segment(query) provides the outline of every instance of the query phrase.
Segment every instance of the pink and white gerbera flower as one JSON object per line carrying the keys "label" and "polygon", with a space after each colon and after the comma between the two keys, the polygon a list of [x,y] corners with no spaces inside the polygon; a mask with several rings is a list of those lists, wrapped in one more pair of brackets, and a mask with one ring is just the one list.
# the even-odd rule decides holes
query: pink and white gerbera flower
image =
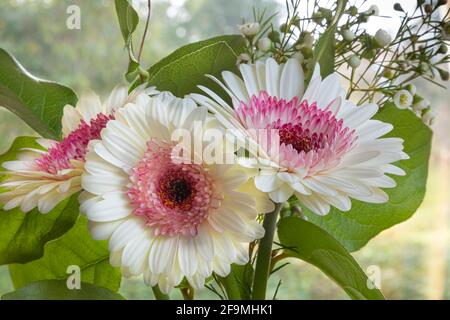
{"label": "pink and white gerbera flower", "polygon": [[[248,261],[248,243],[264,236],[264,229],[256,220],[258,213],[270,212],[274,206],[265,193],[257,190],[244,168],[236,165],[187,161],[172,156],[179,154],[179,141],[172,141],[174,132],[179,129],[185,129],[191,138],[203,142],[201,132],[210,126],[212,121],[205,108],[198,107],[193,100],[175,98],[167,93],[153,97],[147,97],[127,106],[116,113],[115,120],[111,120],[101,134],[102,141],[94,141],[86,158],[85,173],[82,178],[83,193],[80,197],[81,211],[90,219],[90,229],[94,239],[109,240],[110,257],[111,264],[122,268],[124,276],[135,276],[143,274],[146,285],[158,285],[165,294],[173,287],[178,285],[185,277],[194,288],[202,288],[206,279],[214,272],[222,277],[228,275],[231,263],[244,264]],[[201,159],[197,154],[188,153],[192,159]]]}
{"label": "pink and white gerbera flower", "polygon": [[[198,103],[207,106],[224,126],[233,129],[239,140],[246,140],[258,145],[257,161],[244,160],[241,164],[257,167],[258,174],[254,181],[258,189],[268,193],[273,201],[281,203],[295,195],[302,204],[317,214],[326,215],[332,205],[342,211],[348,211],[351,207],[350,198],[372,203],[382,203],[388,201],[388,196],[381,188],[395,188],[396,182],[386,174],[405,175],[404,171],[391,164],[396,161],[409,158],[403,151],[403,140],[398,138],[381,138],[393,129],[393,125],[372,119],[379,109],[376,104],[357,106],[345,99],[345,93],[339,83],[340,79],[336,72],[322,80],[320,73],[320,67],[316,67],[308,88],[304,88],[305,77],[300,64],[294,59],[290,59],[283,65],[270,58],[265,63],[260,61],[255,64],[241,64],[240,69],[242,79],[233,73],[226,71],[222,73],[224,84],[216,78],[209,76],[215,81],[228,93],[232,100],[232,107],[209,88],[200,87],[209,97],[197,94],[192,96]],[[276,149],[269,143],[265,146],[257,143],[260,129],[274,130],[266,133],[276,132],[276,139],[272,136],[270,141],[279,141]]]}
{"label": "pink and white gerbera flower", "polygon": [[88,145],[91,140],[100,138],[100,133],[108,121],[114,118],[115,111],[129,102],[135,101],[140,94],[148,95],[157,93],[153,88],[139,87],[129,95],[126,87],[116,87],[103,105],[98,96],[91,92],[81,96],[76,106],[65,105],[62,120],[62,127],[63,137],[62,141],[58,141],[46,139],[36,139],[44,150],[29,148],[23,150],[18,156],[18,160],[5,162],[2,166],[7,170],[0,172],[8,177],[1,182],[0,187],[8,189],[0,195],[0,203],[4,204],[3,209],[8,210],[19,207],[23,212],[27,212],[37,207],[41,213],[48,213],[60,202],[81,190],[81,175],[84,171],[84,163]]}

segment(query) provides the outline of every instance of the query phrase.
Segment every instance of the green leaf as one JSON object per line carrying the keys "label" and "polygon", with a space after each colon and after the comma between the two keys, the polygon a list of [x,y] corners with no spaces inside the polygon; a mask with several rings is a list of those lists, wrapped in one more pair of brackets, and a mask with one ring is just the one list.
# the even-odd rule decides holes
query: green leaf
{"label": "green leaf", "polygon": [[[57,207],[47,214],[42,214],[36,209],[24,214],[18,209],[7,211],[0,210],[0,265],[15,263],[25,263],[40,258],[44,252],[44,246],[47,242],[55,239],[61,236],[73,226],[78,216],[78,195],[73,195],[72,197],[60,203]],[[17,137],[9,151],[0,156],[0,164],[7,161],[16,159],[17,153],[23,148],[41,148],[35,141],[35,137]],[[0,171],[5,170],[0,167]]]}
{"label": "green leaf", "polygon": [[[347,0],[338,0],[337,5],[336,12],[333,18],[333,20],[325,31],[318,40],[314,48],[314,60],[313,67],[318,63],[321,68],[321,76],[325,77],[334,72],[335,54],[335,50],[336,42],[335,35],[338,23],[345,10]],[[312,77],[313,68],[309,71],[308,79]]]}
{"label": "green leaf", "polygon": [[386,104],[375,117],[376,119],[393,124],[394,128],[386,137],[398,137],[404,139],[404,151],[410,156],[410,160],[404,160],[395,164],[406,172],[406,176],[391,176],[397,183],[397,187],[383,190],[389,195],[389,202],[382,204],[371,204],[352,200],[352,209],[347,212],[341,212],[335,208],[331,209],[328,215],[321,217],[303,208],[310,221],[318,225],[343,244],[348,250],[353,251],[360,249],[371,239],[382,231],[410,218],[421,204],[425,195],[432,136],[432,132],[411,110],[400,110],[391,104]]}
{"label": "green leaf", "polygon": [[18,61],[4,50],[0,48],[0,105],[8,109],[17,115],[39,134],[44,137],[58,139],[61,131],[61,119],[63,112],[63,108],[66,104],[75,105],[77,101],[77,97],[71,89],[53,82],[44,81],[33,76],[29,73],[20,65]]}
{"label": "green leaf", "polygon": [[243,51],[244,41],[241,36],[233,35],[227,35],[210,39],[191,44],[178,49],[168,56],[157,63],[149,69],[149,85],[155,85],[159,91],[170,91],[175,95],[181,97],[194,92],[199,92],[198,85],[203,85],[214,89],[221,90],[219,86],[205,76],[208,74],[218,77],[220,77],[222,71],[227,70],[237,72],[236,63],[238,55]]}
{"label": "green leaf", "polygon": [[66,281],[60,280],[45,280],[35,282],[15,291],[6,294],[2,296],[2,300],[124,300],[124,298],[119,294],[110,290],[87,283],[81,282],[81,289],[75,289],[71,290],[67,288]]}
{"label": "green leaf", "polygon": [[92,239],[89,233],[87,225],[87,220],[84,216],[80,216],[74,227],[63,236],[54,241],[47,243],[44,255],[41,259],[22,265],[16,264],[10,266],[10,273],[13,284],[15,288],[21,288],[31,283],[41,280],[66,280],[69,275],[66,270],[70,266],[78,266],[81,271],[81,280],[88,283],[115,291],[119,290],[121,279],[121,273],[117,268],[113,268],[109,262],[109,253],[106,241],[96,241]]}
{"label": "green leaf", "polygon": [[250,300],[251,298],[252,286],[254,274],[254,269],[250,262],[249,264],[241,265],[232,264],[231,269],[231,276],[234,276],[238,285],[241,299],[246,300]]}
{"label": "green leaf", "polygon": [[128,68],[125,77],[128,82],[133,82],[139,74],[140,65],[134,54],[133,49],[132,36],[136,29],[139,22],[139,17],[137,13],[129,2],[128,0],[115,0],[115,7],[120,29],[125,42],[125,46],[127,50],[129,58]]}
{"label": "green leaf", "polygon": [[303,260],[317,267],[344,290],[352,299],[359,300],[365,299],[374,300],[380,300],[384,299],[382,294],[377,288],[369,289],[368,284],[372,285],[364,272],[355,260],[342,245],[326,232],[313,224],[297,217],[287,217],[280,220],[278,227],[278,234],[281,244],[286,247],[285,251],[288,256]]}
{"label": "green leaf", "polygon": [[139,22],[139,17],[137,13],[131,5],[128,0],[115,0],[115,7],[120,29],[126,45],[128,46],[132,39],[132,35],[136,29]]}

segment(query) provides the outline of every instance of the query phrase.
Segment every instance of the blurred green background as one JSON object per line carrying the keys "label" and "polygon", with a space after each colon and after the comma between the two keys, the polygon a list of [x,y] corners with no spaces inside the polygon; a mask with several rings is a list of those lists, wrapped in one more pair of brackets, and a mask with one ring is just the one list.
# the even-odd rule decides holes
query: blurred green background
{"label": "blurred green background", "polygon": [[[0,46],[10,52],[34,75],[59,82],[71,87],[78,93],[85,89],[90,88],[104,95],[123,80],[123,74],[127,66],[127,58],[116,19],[113,0],[1,0],[0,5]],[[437,120],[433,127],[435,133],[426,200],[412,219],[383,233],[354,255],[369,274],[374,267],[381,272],[381,289],[388,299],[450,299],[450,293],[450,150],[450,132],[449,91],[418,83],[419,89],[432,103],[438,114]],[[148,67],[181,45],[223,33],[235,33],[243,17],[250,19],[252,6],[268,7],[269,12],[283,11],[283,6],[277,0],[225,0],[153,0],[152,16],[150,30],[142,60]],[[279,299],[346,299],[344,292],[313,267],[306,264],[293,261],[271,278],[269,294],[273,294],[279,281],[281,285],[278,295]],[[16,136],[33,134],[32,130],[13,114],[0,107],[0,152],[4,152]],[[127,299],[152,299],[152,294],[140,278],[123,280],[121,292]],[[81,30],[69,30],[66,25],[67,7],[74,4],[81,8]],[[13,290],[6,267],[0,267],[0,295]],[[199,298],[216,298],[206,289],[199,293]],[[145,2],[137,0],[134,6],[142,8],[141,14],[145,15]],[[378,21],[369,22],[369,29],[378,29]],[[402,4],[411,5],[416,0],[403,0]],[[391,10],[382,5],[380,10]]]}

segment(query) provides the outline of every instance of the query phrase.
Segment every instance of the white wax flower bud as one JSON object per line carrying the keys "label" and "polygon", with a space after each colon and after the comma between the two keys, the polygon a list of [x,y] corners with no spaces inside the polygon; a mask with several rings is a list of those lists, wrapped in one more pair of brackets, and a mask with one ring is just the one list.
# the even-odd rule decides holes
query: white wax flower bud
{"label": "white wax flower bud", "polygon": [[406,90],[408,90],[413,96],[416,95],[417,89],[415,85],[413,84],[409,84],[406,86]]}
{"label": "white wax flower bud", "polygon": [[382,29],[379,29],[374,36],[376,43],[382,47],[384,47],[391,43],[392,39],[390,34],[386,31]]}
{"label": "white wax flower bud", "polygon": [[299,39],[300,40],[298,45],[297,46],[298,49],[305,47],[310,48],[312,48],[314,42],[314,38],[312,34],[309,32],[302,32]]}
{"label": "white wax flower bud", "polygon": [[258,22],[254,22],[252,23],[246,23],[238,26],[240,31],[242,35],[247,36],[253,36],[257,34],[260,28],[260,26]]}
{"label": "white wax flower bud", "polygon": [[430,126],[434,123],[435,117],[435,113],[430,109],[429,108],[422,116],[422,120],[426,125]]}
{"label": "white wax flower bud", "polygon": [[406,109],[410,107],[413,101],[413,97],[410,92],[404,89],[399,91],[394,95],[394,103],[398,109]]}
{"label": "white wax flower bud", "polygon": [[270,50],[272,45],[272,43],[270,39],[266,37],[259,39],[257,45],[259,50],[263,52],[266,52]]}
{"label": "white wax flower bud", "polygon": [[349,64],[352,68],[356,68],[360,66],[361,60],[359,56],[355,54],[352,54],[350,57],[348,62]]}
{"label": "white wax flower bud", "polygon": [[301,52],[297,52],[291,57],[296,59],[300,62],[298,63],[303,63],[305,61],[304,56]]}
{"label": "white wax flower bud", "polygon": [[371,15],[378,16],[379,14],[379,9],[377,5],[372,5],[366,12],[366,14]]}
{"label": "white wax flower bud", "polygon": [[346,29],[342,31],[342,35],[345,41],[346,41],[350,42],[354,40],[356,36],[351,30],[347,29]]}
{"label": "white wax flower bud", "polygon": [[249,63],[251,62],[251,58],[250,55],[246,54],[247,53],[243,53],[239,55],[237,61],[237,65]]}
{"label": "white wax flower bud", "polygon": [[430,105],[430,104],[429,100],[425,99],[421,99],[421,100],[414,104],[413,107],[414,111],[421,111],[429,107]]}

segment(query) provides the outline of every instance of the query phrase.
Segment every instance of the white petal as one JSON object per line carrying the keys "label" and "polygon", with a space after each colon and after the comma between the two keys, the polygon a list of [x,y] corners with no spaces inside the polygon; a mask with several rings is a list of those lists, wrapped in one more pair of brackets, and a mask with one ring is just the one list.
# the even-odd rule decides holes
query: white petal
{"label": "white petal", "polygon": [[301,66],[297,59],[291,58],[285,64],[281,75],[280,86],[280,97],[285,99],[289,101],[290,100],[295,97],[299,97],[303,94],[304,88],[304,74]]}
{"label": "white petal", "polygon": [[147,232],[147,228],[143,222],[141,218],[129,218],[117,227],[117,228],[113,233],[109,241],[109,251],[117,251],[125,247],[129,242],[133,241],[137,238],[142,236],[142,234]]}
{"label": "white petal", "polygon": [[294,193],[294,189],[293,189],[288,185],[290,184],[285,183],[279,188],[269,193],[271,200],[277,203],[283,203],[287,201]]}
{"label": "white petal", "polygon": [[374,104],[366,104],[366,105],[358,107],[355,112],[352,112],[348,117],[344,118],[344,124],[348,127],[352,128],[356,128],[363,124],[370,119],[377,113],[379,108],[378,105]]}
{"label": "white petal", "polygon": [[149,266],[151,271],[158,274],[163,272],[171,268],[173,262],[177,251],[178,239],[174,237],[163,238],[161,237],[154,240],[149,253]]}
{"label": "white petal", "polygon": [[246,233],[246,225],[242,218],[238,215],[228,208],[221,208],[214,212],[209,216],[208,220],[214,228],[215,226],[219,232],[226,231],[230,231],[236,233]]}
{"label": "white petal", "polygon": [[283,183],[283,181],[278,178],[275,174],[271,175],[267,174],[268,175],[259,175],[255,177],[255,184],[258,189],[264,192],[270,192],[275,190],[279,188]]}
{"label": "white petal", "polygon": [[89,220],[99,222],[104,222],[113,221],[125,218],[131,214],[132,210],[130,206],[128,197],[124,194],[120,193],[113,194],[109,194],[107,199],[102,200],[86,208],[86,213],[85,213]]}
{"label": "white petal", "polygon": [[260,90],[258,82],[256,75],[256,72],[255,67],[247,64],[241,64],[240,66],[240,70],[241,74],[243,77],[248,94],[249,97],[251,97],[259,94]]}
{"label": "white petal", "polygon": [[211,236],[205,226],[199,227],[199,231],[197,235],[194,239],[197,251],[202,258],[207,261],[212,261],[214,256],[214,245],[213,240]]}
{"label": "white petal", "polygon": [[301,194],[298,193],[297,196],[300,202],[304,205],[310,210],[316,214],[321,215],[327,215],[330,209],[330,205],[322,199],[314,195],[309,196],[305,196]]}
{"label": "white petal", "polygon": [[99,113],[102,113],[103,109],[100,99],[95,93],[91,92],[85,92],[80,98],[76,106],[76,110],[81,114],[83,118],[86,122],[90,122],[91,120],[96,118]]}
{"label": "white petal", "polygon": [[243,102],[249,101],[249,97],[243,81],[237,76],[231,72],[227,71],[222,72],[222,76],[225,82],[230,90],[236,98],[240,101],[245,101]]}
{"label": "white petal", "polygon": [[66,105],[63,110],[62,125],[62,127],[63,135],[66,136],[72,131],[76,129],[80,124],[82,117],[81,115],[75,108],[70,105]]}
{"label": "white petal", "polygon": [[116,220],[118,221],[106,222],[99,222],[89,221],[89,229],[92,236],[94,240],[107,240],[120,224],[124,222],[124,220]]}
{"label": "white petal", "polygon": [[268,58],[266,62],[266,86],[267,92],[270,96],[279,97],[280,93],[279,91],[281,74],[280,65],[272,58]]}
{"label": "white petal", "polygon": [[183,237],[179,239],[178,257],[178,261],[181,271],[187,276],[191,276],[196,272],[197,268],[197,254],[195,245],[194,240],[190,237]]}

